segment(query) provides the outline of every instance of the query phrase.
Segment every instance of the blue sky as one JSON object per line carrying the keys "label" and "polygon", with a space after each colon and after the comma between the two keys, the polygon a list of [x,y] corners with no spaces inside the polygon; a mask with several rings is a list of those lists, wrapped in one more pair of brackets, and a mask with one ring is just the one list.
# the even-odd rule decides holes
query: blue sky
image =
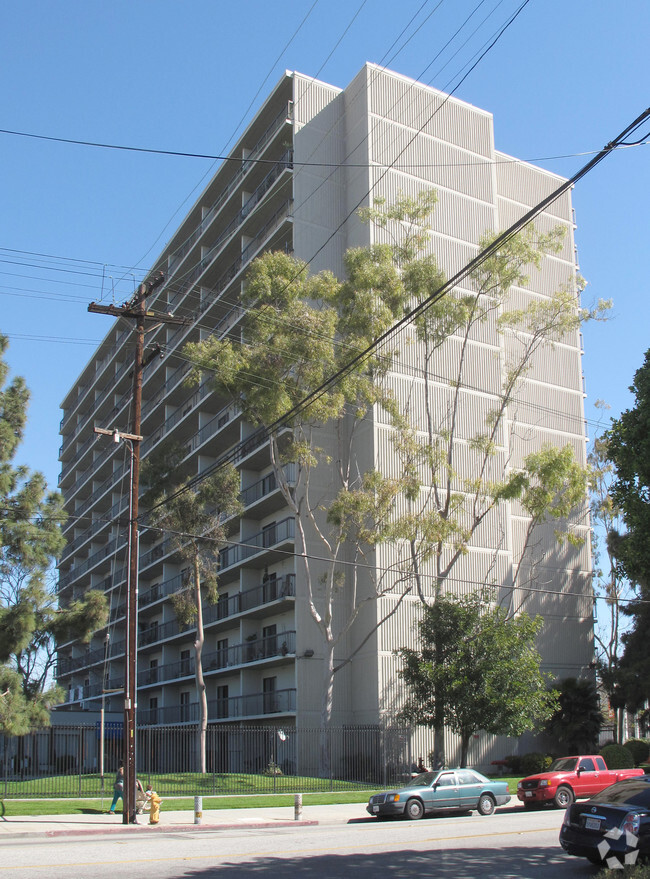
{"label": "blue sky", "polygon": [[[290,0],[278,5],[264,0],[241,0],[238,4],[207,0],[114,0],[110,3],[32,1],[0,5],[0,128],[54,137],[207,154],[223,154],[286,69],[295,69],[344,88],[365,61],[377,62],[448,92],[474,55],[518,7],[522,0]],[[108,150],[0,134],[0,331],[11,336],[8,361],[13,372],[24,376],[32,392],[29,428],[18,458],[57,484],[60,401],[110,326],[110,318],[87,314],[87,303],[115,287],[118,302],[128,297],[215,167],[207,160]],[[647,63],[650,6],[641,0],[615,4],[601,0],[530,0],[507,32],[458,89],[455,95],[494,114],[497,148],[568,177],[586,162],[588,152],[599,150],[650,104]],[[584,360],[591,436],[600,416],[592,406],[599,397],[608,402],[614,415],[632,403],[628,388],[650,342],[650,310],[645,265],[649,226],[650,146],[619,150],[579,183],[574,192],[580,267],[589,284],[584,301],[612,297],[615,309],[609,323],[586,328]],[[463,31],[444,49],[446,42],[473,12]]]}

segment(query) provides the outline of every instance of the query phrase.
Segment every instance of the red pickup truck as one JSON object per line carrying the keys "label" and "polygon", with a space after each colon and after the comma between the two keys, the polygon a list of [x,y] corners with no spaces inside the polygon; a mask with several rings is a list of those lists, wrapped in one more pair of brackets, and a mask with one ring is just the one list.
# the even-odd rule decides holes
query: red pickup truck
{"label": "red pickup truck", "polygon": [[527,777],[518,782],[517,797],[528,808],[551,802],[557,807],[566,808],[577,798],[585,798],[595,795],[610,785],[622,779],[643,775],[643,769],[609,770],[601,756],[597,755],[560,757],[551,764],[548,771]]}

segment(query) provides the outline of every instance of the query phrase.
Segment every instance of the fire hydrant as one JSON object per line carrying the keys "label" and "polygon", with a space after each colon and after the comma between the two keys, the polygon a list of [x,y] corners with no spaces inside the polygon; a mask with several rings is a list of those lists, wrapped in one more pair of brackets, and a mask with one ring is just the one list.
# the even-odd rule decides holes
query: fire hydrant
{"label": "fire hydrant", "polygon": [[159,795],[153,790],[151,785],[147,785],[146,797],[150,805],[150,819],[149,823],[152,825],[159,823],[160,817],[160,804],[163,802]]}

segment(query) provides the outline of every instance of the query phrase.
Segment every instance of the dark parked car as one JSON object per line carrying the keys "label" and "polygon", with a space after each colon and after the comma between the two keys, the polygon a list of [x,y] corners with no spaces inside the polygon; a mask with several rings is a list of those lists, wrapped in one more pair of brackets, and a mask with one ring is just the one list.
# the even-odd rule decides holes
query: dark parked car
{"label": "dark parked car", "polygon": [[445,770],[425,772],[415,777],[402,788],[384,793],[374,794],[368,802],[367,811],[378,818],[399,817],[418,819],[427,813],[447,811],[477,811],[482,815],[491,815],[496,806],[505,805],[510,799],[507,781],[491,781],[476,771],[468,769]]}
{"label": "dark parked car", "polygon": [[650,856],[650,776],[641,776],[617,782],[585,802],[572,805],[566,810],[560,834],[560,844],[568,854],[584,857],[596,865],[603,862],[616,866],[612,859],[633,863],[637,858]]}

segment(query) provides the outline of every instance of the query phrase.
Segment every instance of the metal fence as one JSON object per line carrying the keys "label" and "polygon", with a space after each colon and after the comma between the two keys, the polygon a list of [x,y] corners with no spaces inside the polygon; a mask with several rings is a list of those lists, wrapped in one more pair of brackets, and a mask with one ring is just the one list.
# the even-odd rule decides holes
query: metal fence
{"label": "metal fence", "polygon": [[[149,727],[138,730],[136,750],[137,774],[144,784],[151,783],[162,796],[231,795],[356,790],[392,786],[409,778],[413,761],[410,730],[395,726],[352,726],[327,729],[267,726],[246,728],[223,725],[209,727],[207,733],[207,773],[197,773],[198,726]],[[102,776],[99,724],[49,728],[20,737],[0,737],[0,764],[3,773],[0,794],[3,798],[44,798],[112,796],[113,778],[123,753],[122,722],[106,723],[104,734],[104,772]]]}

